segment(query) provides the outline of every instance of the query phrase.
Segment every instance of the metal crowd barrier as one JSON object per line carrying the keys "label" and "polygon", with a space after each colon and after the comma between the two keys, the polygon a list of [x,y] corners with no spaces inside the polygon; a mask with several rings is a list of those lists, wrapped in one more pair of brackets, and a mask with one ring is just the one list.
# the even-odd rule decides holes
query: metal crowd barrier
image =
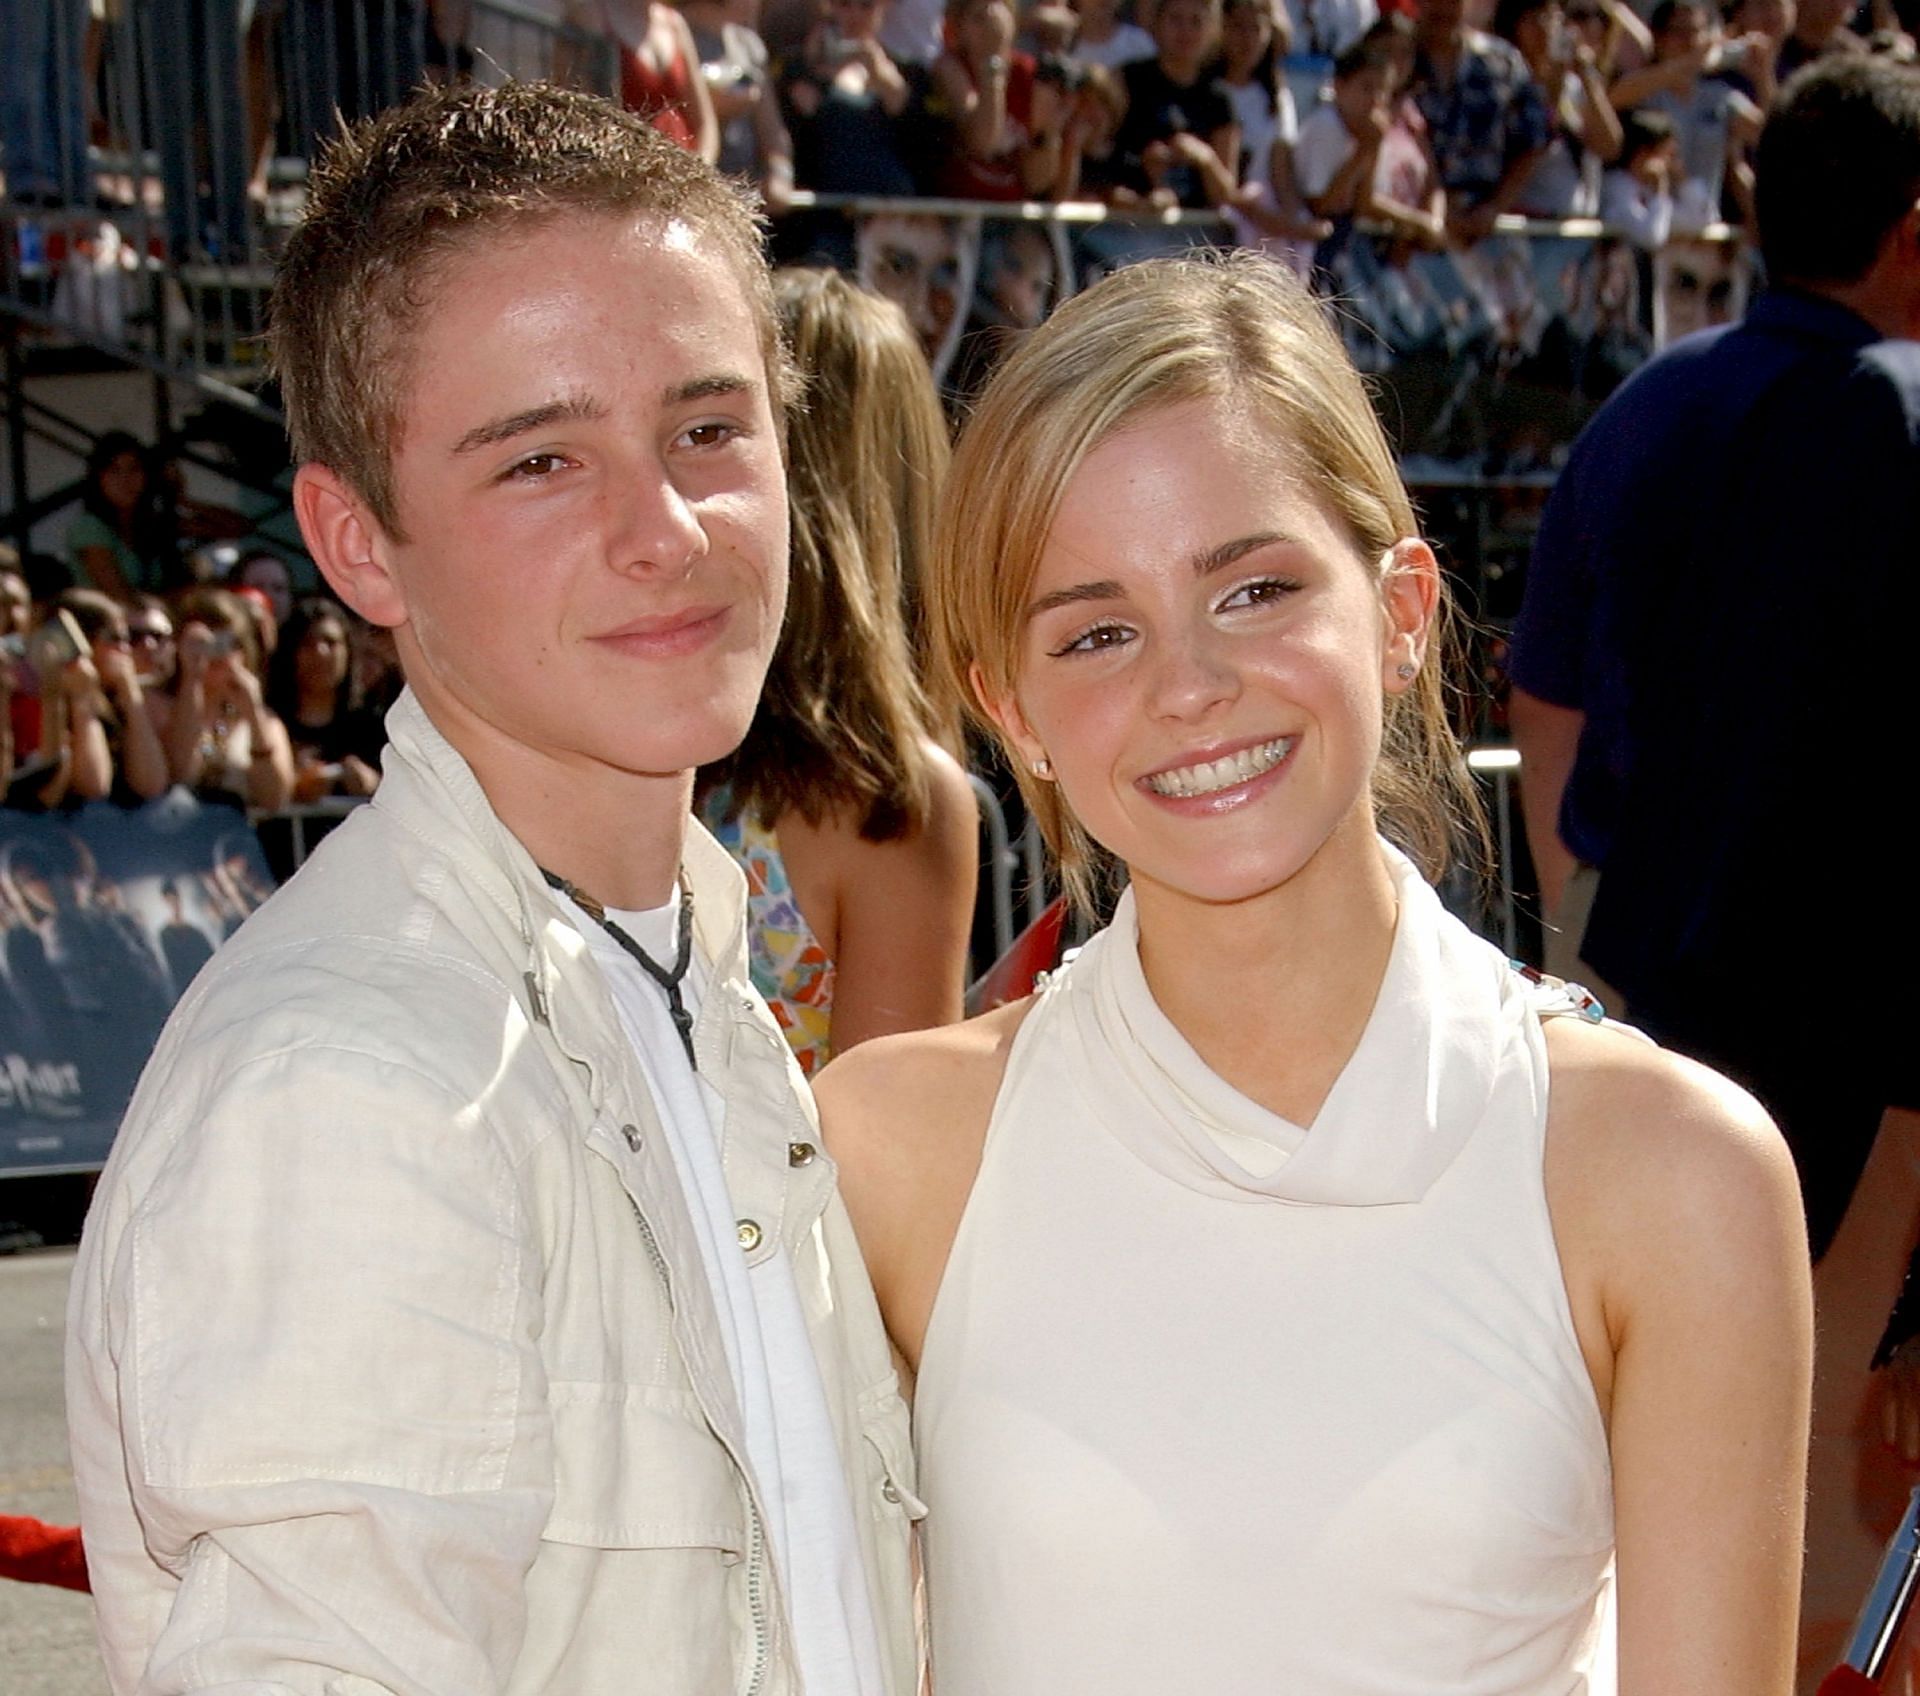
{"label": "metal crowd barrier", "polygon": [[[423,82],[456,78],[556,77],[610,96],[618,89],[613,43],[512,0],[466,0],[464,38],[442,41],[432,0],[291,0],[247,5],[241,0],[124,0],[91,17],[89,0],[22,0],[41,27],[10,43],[6,76],[41,80],[47,92],[43,129],[51,180],[23,182],[24,162],[11,160],[0,212],[7,236],[0,260],[0,310],[157,370],[194,378],[235,404],[248,405],[261,372],[260,334],[276,249],[301,208],[307,166],[341,120],[367,116],[402,99]],[[88,148],[88,129],[106,139]]]}

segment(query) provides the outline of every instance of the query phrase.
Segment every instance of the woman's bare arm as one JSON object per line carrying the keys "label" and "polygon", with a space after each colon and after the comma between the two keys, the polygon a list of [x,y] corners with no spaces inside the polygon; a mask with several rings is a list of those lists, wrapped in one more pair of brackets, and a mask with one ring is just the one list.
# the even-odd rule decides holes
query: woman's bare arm
{"label": "woman's bare arm", "polygon": [[803,913],[835,962],[831,1041],[835,1055],[878,1036],[953,1023],[961,1017],[967,955],[978,876],[978,813],[971,786],[953,758],[929,744],[932,772],[931,814],[926,826],[884,844],[864,841],[851,819],[837,814],[815,828],[792,816],[779,821],[781,847]]}
{"label": "woman's bare arm", "polygon": [[1554,1020],[1547,1033],[1553,1076],[1547,1167],[1548,1193],[1580,1336],[1607,1419],[1614,1476],[1621,1696],[1685,1690],[1693,1696],[1784,1696],[1793,1688],[1811,1380],[1811,1279],[1797,1180],[1783,1141],[1755,1101],[1717,1075],[1618,1032]]}
{"label": "woman's bare arm", "polygon": [[813,1081],[824,1139],[839,1168],[839,1188],[855,1228],[890,1338],[910,1370],[917,1373],[927,1326],[947,1260],[974,1181],[1011,1042],[1033,1003],[1024,1000],[965,1023],[875,1040],[834,1061]]}

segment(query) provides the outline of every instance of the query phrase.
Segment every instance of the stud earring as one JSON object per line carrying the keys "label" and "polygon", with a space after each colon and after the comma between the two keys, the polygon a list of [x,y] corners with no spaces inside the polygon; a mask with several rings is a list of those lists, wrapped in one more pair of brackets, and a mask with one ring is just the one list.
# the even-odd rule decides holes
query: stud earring
{"label": "stud earring", "polygon": [[1412,679],[1416,674],[1416,667],[1409,663],[1401,663],[1396,669],[1396,673],[1400,680],[1405,681]]}
{"label": "stud earring", "polygon": [[1043,780],[1051,780],[1053,776],[1053,767],[1049,758],[1042,756],[1034,762],[1032,769],[1035,776]]}

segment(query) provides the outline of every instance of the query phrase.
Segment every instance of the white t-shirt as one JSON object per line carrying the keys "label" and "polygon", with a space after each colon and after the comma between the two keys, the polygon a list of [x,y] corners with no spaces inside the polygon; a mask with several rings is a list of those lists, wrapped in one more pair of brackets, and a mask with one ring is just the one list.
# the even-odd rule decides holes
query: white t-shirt
{"label": "white t-shirt", "polygon": [[[725,1103],[710,1081],[697,1074],[672,1023],[664,992],[601,926],[565,896],[555,896],[604,973],[624,1031],[637,1053],[685,1195],[741,1404],[749,1462],[759,1489],[777,1569],[785,1587],[796,1657],[807,1696],[885,1696],[877,1636],[845,1473],[789,1258],[783,1247],[750,1268],[738,1244],[736,1214],[725,1181],[721,1150]],[[664,907],[640,912],[609,909],[607,917],[665,969],[676,954],[678,897]],[[706,984],[697,954],[681,988],[688,1011],[696,1016]]]}
{"label": "white t-shirt", "polygon": [[1622,231],[1639,245],[1652,251],[1666,244],[1673,224],[1674,202],[1670,193],[1650,189],[1624,169],[1608,170],[1603,179],[1599,216],[1608,229]]}
{"label": "white t-shirt", "polygon": [[1293,160],[1297,185],[1302,195],[1310,199],[1324,194],[1336,174],[1355,151],[1356,142],[1331,102],[1316,107],[1301,124],[1294,146]]}
{"label": "white t-shirt", "polygon": [[1577,140],[1585,123],[1586,89],[1577,77],[1568,77],[1564,85],[1553,138],[1533,169],[1512,209],[1527,216],[1543,218],[1589,217],[1595,215],[1599,204],[1601,173],[1600,158]]}
{"label": "white t-shirt", "polygon": [[1113,34],[1102,43],[1077,42],[1068,57],[1074,62],[1083,65],[1098,65],[1109,70],[1116,69],[1126,64],[1154,58],[1157,52],[1153,39],[1148,32],[1133,24],[1122,22],[1116,25]]}
{"label": "white t-shirt", "polygon": [[1239,128],[1244,169],[1239,180],[1257,184],[1269,181],[1271,148],[1276,139],[1290,145],[1297,139],[1298,126],[1291,89],[1282,82],[1270,102],[1267,90],[1257,79],[1241,85],[1221,83],[1233,107]]}
{"label": "white t-shirt", "polygon": [[1682,175],[1675,188],[1675,227],[1689,234],[1719,220],[1733,117],[1743,98],[1729,85],[1718,80],[1702,78],[1689,91],[1660,90],[1647,98],[1646,105],[1667,114],[1674,124]]}

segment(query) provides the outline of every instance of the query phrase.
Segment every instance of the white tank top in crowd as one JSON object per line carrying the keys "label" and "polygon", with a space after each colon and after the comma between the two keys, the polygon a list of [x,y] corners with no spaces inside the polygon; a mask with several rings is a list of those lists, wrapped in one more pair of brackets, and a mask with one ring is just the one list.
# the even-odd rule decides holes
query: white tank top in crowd
{"label": "white tank top in crowd", "polygon": [[1539,1018],[1568,1004],[1527,981],[1448,913],[1410,864],[1392,853],[1401,911],[1384,981],[1362,1039],[1308,1132],[1262,1109],[1211,1072],[1154,1003],[1139,962],[1133,900],[1043,992],[1015,1039],[973,1189],[929,1323],[916,1394],[935,1690],[942,1696],[1168,1696],[1607,1696],[1615,1687],[1611,1605],[1612,1509],[1607,1437],[1573,1324],[1542,1185],[1547,1069]]}

